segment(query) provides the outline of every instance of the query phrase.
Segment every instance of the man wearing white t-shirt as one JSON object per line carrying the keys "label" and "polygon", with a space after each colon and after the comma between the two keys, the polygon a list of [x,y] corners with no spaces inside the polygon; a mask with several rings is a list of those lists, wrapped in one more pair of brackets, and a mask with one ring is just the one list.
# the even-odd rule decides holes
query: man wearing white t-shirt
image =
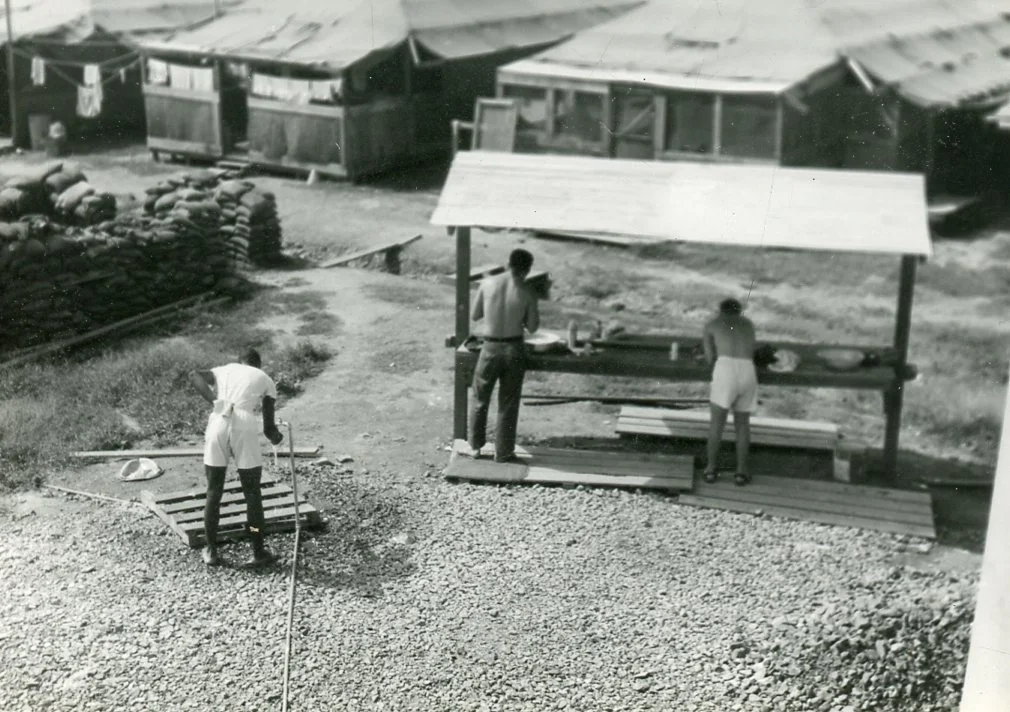
{"label": "man wearing white t-shirt", "polygon": [[213,405],[205,433],[204,465],[208,485],[204,519],[207,543],[203,553],[204,562],[210,567],[221,564],[216,540],[227,465],[234,458],[247,508],[247,528],[253,551],[253,558],[249,563],[255,566],[270,563],[275,558],[265,547],[263,539],[264,518],[261,493],[262,455],[258,434],[262,431],[273,445],[279,444],[283,438],[275,423],[274,408],[277,392],[273,380],[260,369],[261,359],[256,349],[249,349],[243,356],[240,363],[232,363],[205,371],[192,372],[191,381],[203,398]]}

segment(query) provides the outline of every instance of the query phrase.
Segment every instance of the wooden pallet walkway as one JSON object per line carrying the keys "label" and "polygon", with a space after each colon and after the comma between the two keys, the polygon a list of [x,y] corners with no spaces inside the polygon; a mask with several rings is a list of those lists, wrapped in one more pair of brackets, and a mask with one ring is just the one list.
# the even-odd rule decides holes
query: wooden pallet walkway
{"label": "wooden pallet walkway", "polygon": [[689,456],[652,455],[639,453],[535,447],[517,448],[516,453],[523,464],[501,464],[492,462],[493,450],[486,449],[482,452],[488,457],[477,460],[457,454],[461,441],[457,441],[444,474],[445,479],[490,482],[504,484],[552,484],[651,489],[673,492],[690,490],[693,478],[693,458]]}
{"label": "wooden pallet walkway", "polygon": [[[623,435],[638,434],[696,440],[707,440],[710,420],[709,410],[676,410],[631,406],[625,406],[620,410],[615,431]],[[839,441],[838,427],[831,423],[760,417],[751,417],[751,444],[806,449],[835,450]],[[723,432],[723,442],[735,442],[732,413]]]}
{"label": "wooden pallet walkway", "polygon": [[[163,494],[156,494],[144,489],[140,495],[141,502],[168,525],[189,547],[196,548],[203,545],[206,539],[203,520],[203,514],[206,498],[206,489],[194,489]],[[261,485],[266,526],[265,533],[293,531],[295,527],[294,498],[292,488],[281,482],[264,480]],[[218,537],[219,543],[241,539],[245,536],[246,505],[239,481],[231,480],[226,482],[221,504]],[[308,529],[321,527],[322,521],[319,511],[300,493],[298,504],[302,527]]]}
{"label": "wooden pallet walkway", "polygon": [[679,495],[678,503],[738,512],[766,515],[931,538],[936,539],[931,497],[928,492],[910,491],[817,480],[804,480],[756,475],[751,484],[741,487],[733,483],[732,473],[723,473],[717,483],[706,483],[699,478],[691,492]]}

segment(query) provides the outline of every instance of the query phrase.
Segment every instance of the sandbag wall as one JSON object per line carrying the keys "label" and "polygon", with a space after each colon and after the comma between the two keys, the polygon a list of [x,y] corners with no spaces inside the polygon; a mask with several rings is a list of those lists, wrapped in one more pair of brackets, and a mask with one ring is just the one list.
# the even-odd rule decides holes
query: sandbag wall
{"label": "sandbag wall", "polygon": [[234,173],[207,170],[192,172],[169,178],[148,189],[144,207],[146,214],[162,215],[181,202],[215,203],[220,207],[222,220],[220,229],[236,257],[247,257],[253,264],[266,265],[276,262],[281,253],[282,232],[274,194],[258,189],[249,181],[236,178]]}
{"label": "sandbag wall", "polygon": [[87,180],[86,176],[75,165],[59,163],[48,164],[28,174],[7,179],[0,190],[0,220],[15,221],[25,216],[39,214],[51,216],[66,224],[82,226],[94,224],[112,219],[116,214],[116,199],[110,192],[99,192]]}
{"label": "sandbag wall", "polygon": [[0,350],[28,346],[87,331],[204,292],[232,293],[246,283],[241,274],[241,266],[220,230],[221,214],[216,204],[182,202],[162,216],[126,216],[91,227],[62,227],[43,217],[25,219],[16,223],[0,223]]}

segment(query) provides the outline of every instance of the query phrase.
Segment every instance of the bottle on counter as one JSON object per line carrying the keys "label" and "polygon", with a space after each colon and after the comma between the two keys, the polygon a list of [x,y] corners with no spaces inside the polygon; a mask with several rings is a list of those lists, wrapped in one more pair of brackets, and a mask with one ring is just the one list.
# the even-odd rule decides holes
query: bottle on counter
{"label": "bottle on counter", "polygon": [[575,320],[571,320],[568,325],[568,348],[574,351],[577,347],[577,328]]}
{"label": "bottle on counter", "polygon": [[670,348],[669,356],[671,361],[677,361],[679,354],[679,345],[677,341],[673,341]]}

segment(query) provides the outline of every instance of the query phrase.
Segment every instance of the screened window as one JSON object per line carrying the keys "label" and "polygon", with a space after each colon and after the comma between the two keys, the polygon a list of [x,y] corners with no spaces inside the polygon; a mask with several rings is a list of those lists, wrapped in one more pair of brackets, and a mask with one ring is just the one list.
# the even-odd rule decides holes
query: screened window
{"label": "screened window", "polygon": [[556,136],[570,137],[589,142],[600,143],[603,139],[603,121],[604,99],[602,95],[569,90],[557,90],[555,96],[555,120],[554,131]]}
{"label": "screened window", "polygon": [[688,153],[707,154],[714,153],[714,129],[715,99],[714,95],[694,92],[678,92],[668,96],[667,101],[665,136],[665,150]]}
{"label": "screened window", "polygon": [[655,102],[651,93],[629,89],[615,95],[615,155],[620,158],[654,158],[655,112]]}
{"label": "screened window", "polygon": [[777,133],[777,102],[775,97],[765,96],[745,96],[723,95],[722,102],[722,127],[720,152],[726,155],[759,158],[775,158]]}
{"label": "screened window", "polygon": [[519,130],[546,130],[547,108],[547,97],[545,89],[533,87],[510,85],[504,85],[503,90],[503,97],[513,99],[517,102],[519,109]]}

